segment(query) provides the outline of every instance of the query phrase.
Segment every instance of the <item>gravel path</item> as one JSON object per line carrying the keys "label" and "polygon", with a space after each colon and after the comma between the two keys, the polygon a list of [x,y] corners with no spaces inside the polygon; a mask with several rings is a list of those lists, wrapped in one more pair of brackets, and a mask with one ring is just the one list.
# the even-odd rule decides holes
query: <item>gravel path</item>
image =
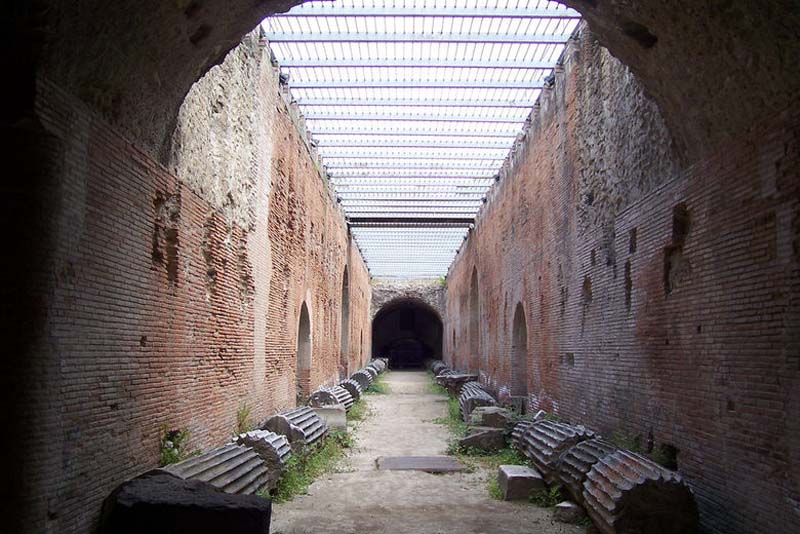
{"label": "gravel path", "polygon": [[273,507],[272,534],[329,533],[414,533],[437,534],[504,533],[583,534],[585,529],[553,522],[550,511],[525,503],[502,502],[489,498],[486,482],[495,474],[481,468],[474,472],[439,475],[408,471],[377,471],[374,460],[380,456],[425,456],[444,455],[449,436],[448,429],[432,421],[445,415],[447,407],[446,396],[431,393],[429,375],[422,371],[393,371],[386,374],[390,394],[364,396],[372,413],[354,429],[357,446],[338,472],[317,480],[310,488],[309,494]]}

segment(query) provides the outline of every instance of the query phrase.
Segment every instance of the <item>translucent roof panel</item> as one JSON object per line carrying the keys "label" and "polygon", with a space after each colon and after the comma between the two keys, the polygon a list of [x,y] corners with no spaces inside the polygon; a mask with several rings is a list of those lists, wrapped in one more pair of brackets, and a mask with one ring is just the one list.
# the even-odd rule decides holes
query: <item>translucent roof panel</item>
{"label": "translucent roof panel", "polygon": [[540,0],[329,0],[308,2],[265,20],[262,26],[292,96],[298,105],[372,276],[435,277],[445,274],[535,103],[561,55],[565,43],[579,22],[578,13],[556,2]]}

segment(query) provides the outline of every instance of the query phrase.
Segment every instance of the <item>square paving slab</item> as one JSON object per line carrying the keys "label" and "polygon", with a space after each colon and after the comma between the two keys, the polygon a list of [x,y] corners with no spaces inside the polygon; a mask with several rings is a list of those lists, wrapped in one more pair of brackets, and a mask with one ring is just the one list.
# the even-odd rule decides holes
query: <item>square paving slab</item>
{"label": "square paving slab", "polygon": [[413,470],[422,471],[430,473],[442,473],[466,471],[467,467],[454,458],[447,456],[398,456],[394,457],[377,457],[376,462],[378,470]]}

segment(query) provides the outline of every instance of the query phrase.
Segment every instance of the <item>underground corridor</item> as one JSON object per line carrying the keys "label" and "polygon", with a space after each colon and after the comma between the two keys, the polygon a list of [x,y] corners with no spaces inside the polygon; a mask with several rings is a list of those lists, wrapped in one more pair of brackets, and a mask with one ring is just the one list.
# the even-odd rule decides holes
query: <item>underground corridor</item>
{"label": "underground corridor", "polygon": [[442,360],[442,345],[443,325],[438,313],[425,303],[409,299],[395,301],[383,306],[372,321],[372,354],[376,357],[384,357],[388,359],[389,367],[393,369],[408,369],[413,368],[422,369],[426,360]]}
{"label": "underground corridor", "polygon": [[0,214],[5,225],[3,276],[2,428],[10,437],[1,497],[8,508],[5,531],[24,534],[392,532],[793,534],[800,531],[800,96],[800,11],[795,0],[696,2],[689,0],[197,0],[121,2],[50,0],[4,3],[2,147],[6,169]]}

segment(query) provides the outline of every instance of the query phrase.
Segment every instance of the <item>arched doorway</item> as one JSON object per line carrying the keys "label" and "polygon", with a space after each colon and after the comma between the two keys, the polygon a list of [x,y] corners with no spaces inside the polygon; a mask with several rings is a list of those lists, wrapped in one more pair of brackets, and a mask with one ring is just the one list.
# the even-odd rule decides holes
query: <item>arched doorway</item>
{"label": "arched doorway", "polygon": [[349,362],[349,344],[350,322],[350,306],[349,277],[347,267],[345,267],[342,284],[341,303],[340,334],[340,366],[339,370],[340,378],[343,379],[350,375]]}
{"label": "arched doorway", "polygon": [[310,376],[312,352],[311,333],[310,317],[306,303],[304,301],[301,308],[298,326],[297,341],[296,364],[296,391],[298,404],[302,404],[309,393],[310,385]]}
{"label": "arched doorway", "polygon": [[480,347],[479,338],[480,318],[479,305],[478,274],[476,266],[472,273],[470,288],[469,309],[469,323],[468,327],[469,343],[469,353],[467,356],[467,366],[471,371],[472,362],[482,362],[479,356]]}
{"label": "arched doorway", "polygon": [[528,341],[527,324],[523,305],[518,303],[515,310],[512,329],[511,372],[511,394],[514,396],[520,396],[527,397],[528,393]]}
{"label": "arched doorway", "polygon": [[388,303],[377,313],[373,321],[372,348],[373,356],[388,357],[390,368],[413,368],[422,367],[425,358],[442,358],[443,327],[441,319],[433,308],[423,302],[410,299],[403,299]]}

